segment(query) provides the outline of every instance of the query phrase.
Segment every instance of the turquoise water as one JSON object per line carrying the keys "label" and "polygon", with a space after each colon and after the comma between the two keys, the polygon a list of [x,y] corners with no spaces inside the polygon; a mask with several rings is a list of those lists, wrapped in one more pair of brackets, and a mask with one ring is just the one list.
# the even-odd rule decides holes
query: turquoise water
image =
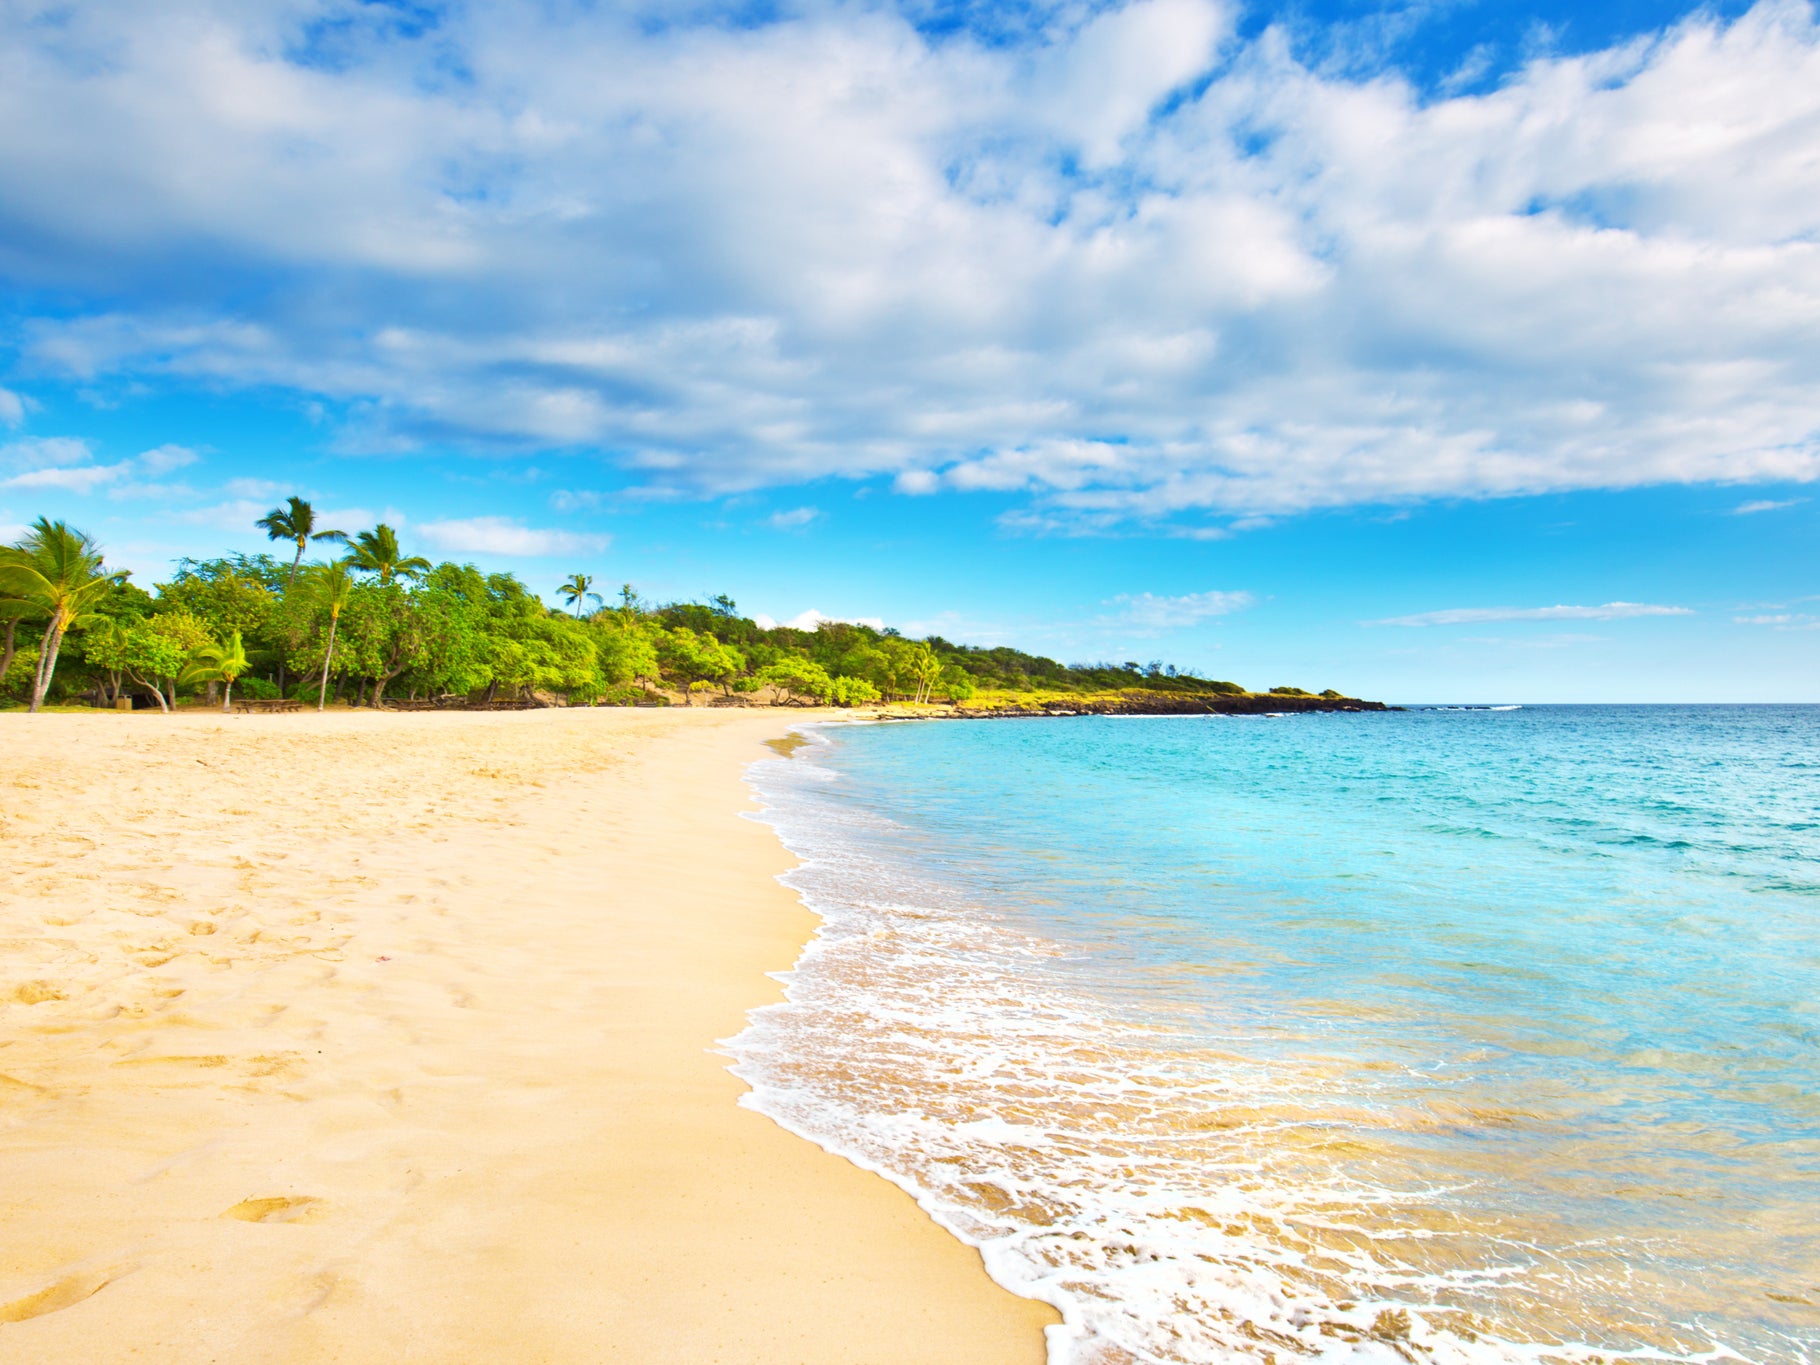
{"label": "turquoise water", "polygon": [[779,1008],[760,1012],[734,1046],[758,1109],[897,1180],[982,1253],[996,1278],[1064,1310],[1050,1352],[1056,1362],[1697,1358],[1812,1361],[1820,1350],[1820,708],[1548,707],[1279,718],[1094,718],[820,728],[799,756],[752,770],[770,819],[806,863],[788,878],[826,921]]}

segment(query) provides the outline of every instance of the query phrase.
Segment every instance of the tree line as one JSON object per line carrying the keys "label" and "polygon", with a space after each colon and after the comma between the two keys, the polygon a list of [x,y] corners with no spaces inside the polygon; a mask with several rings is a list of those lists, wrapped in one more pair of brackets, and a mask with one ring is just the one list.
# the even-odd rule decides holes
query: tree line
{"label": "tree line", "polygon": [[[235,697],[380,706],[396,701],[505,705],[687,703],[752,694],[776,702],[846,706],[880,701],[963,702],[980,690],[1089,692],[1136,686],[1173,691],[1238,693],[1244,689],[1155,662],[1073,665],[1003,647],[984,649],[852,623],[824,621],[812,630],[756,624],[725,594],[702,602],[648,603],[627,583],[609,604],[587,574],[574,574],[555,590],[568,610],[553,609],[516,576],[405,553],[394,527],[383,524],[353,535],[319,525],[311,503],[295,496],[256,523],[289,556],[234,554],[178,561],[170,579],[146,590],[109,566],[94,539],[63,522],[40,517],[20,541],[0,551],[0,703],[87,702],[112,706],[127,698],[168,711],[190,696],[228,707]],[[333,546],[332,556],[306,562],[311,552]]]}

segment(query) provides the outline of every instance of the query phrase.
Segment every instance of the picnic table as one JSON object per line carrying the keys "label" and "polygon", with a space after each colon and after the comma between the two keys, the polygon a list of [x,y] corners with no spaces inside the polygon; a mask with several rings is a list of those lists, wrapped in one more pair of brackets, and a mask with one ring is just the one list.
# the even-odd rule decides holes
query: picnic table
{"label": "picnic table", "polygon": [[278,713],[300,712],[304,708],[301,701],[290,699],[242,699],[234,704],[237,711],[243,714]]}

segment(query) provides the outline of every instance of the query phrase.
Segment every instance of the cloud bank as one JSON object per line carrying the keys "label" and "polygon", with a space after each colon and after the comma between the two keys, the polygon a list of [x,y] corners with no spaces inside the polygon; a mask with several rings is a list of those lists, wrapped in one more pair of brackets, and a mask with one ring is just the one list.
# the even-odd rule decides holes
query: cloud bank
{"label": "cloud bank", "polygon": [[[903,492],[987,490],[1022,497],[1040,525],[1090,528],[1136,517],[1188,525],[1329,506],[1694,481],[1811,480],[1820,474],[1820,28],[1809,4],[1767,0],[1729,25],[1705,16],[1610,51],[1532,61],[1493,91],[1427,100],[1392,73],[1303,64],[1279,29],[1239,41],[1232,8],[1212,0],[1037,9],[1002,32],[928,31],[892,5],[800,0],[755,23],[748,8],[534,0],[406,8],[327,0],[93,0],[73,6],[27,0],[0,8],[0,278],[11,283],[20,345],[11,383],[164,384],[288,391],[333,403],[348,453],[438,445],[596,450],[649,486],[714,491],[890,475]],[[0,422],[19,423],[26,404],[6,390]],[[35,313],[39,297],[93,301]]]}

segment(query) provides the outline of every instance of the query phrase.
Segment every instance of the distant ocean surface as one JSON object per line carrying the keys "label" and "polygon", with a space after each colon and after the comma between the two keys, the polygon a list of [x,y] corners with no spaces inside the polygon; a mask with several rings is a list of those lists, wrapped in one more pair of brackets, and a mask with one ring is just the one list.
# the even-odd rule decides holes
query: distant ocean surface
{"label": "distant ocean surface", "polygon": [[1063,1310],[1049,1353],[1059,1363],[1820,1359],[1820,707],[1561,707],[1254,718],[1095,718],[818,727],[795,757],[751,769],[770,821],[805,864],[786,879],[826,921],[779,1006],[759,1011],[732,1046],[755,1109],[905,1185],[946,1226],[981,1249],[995,1279]]}

